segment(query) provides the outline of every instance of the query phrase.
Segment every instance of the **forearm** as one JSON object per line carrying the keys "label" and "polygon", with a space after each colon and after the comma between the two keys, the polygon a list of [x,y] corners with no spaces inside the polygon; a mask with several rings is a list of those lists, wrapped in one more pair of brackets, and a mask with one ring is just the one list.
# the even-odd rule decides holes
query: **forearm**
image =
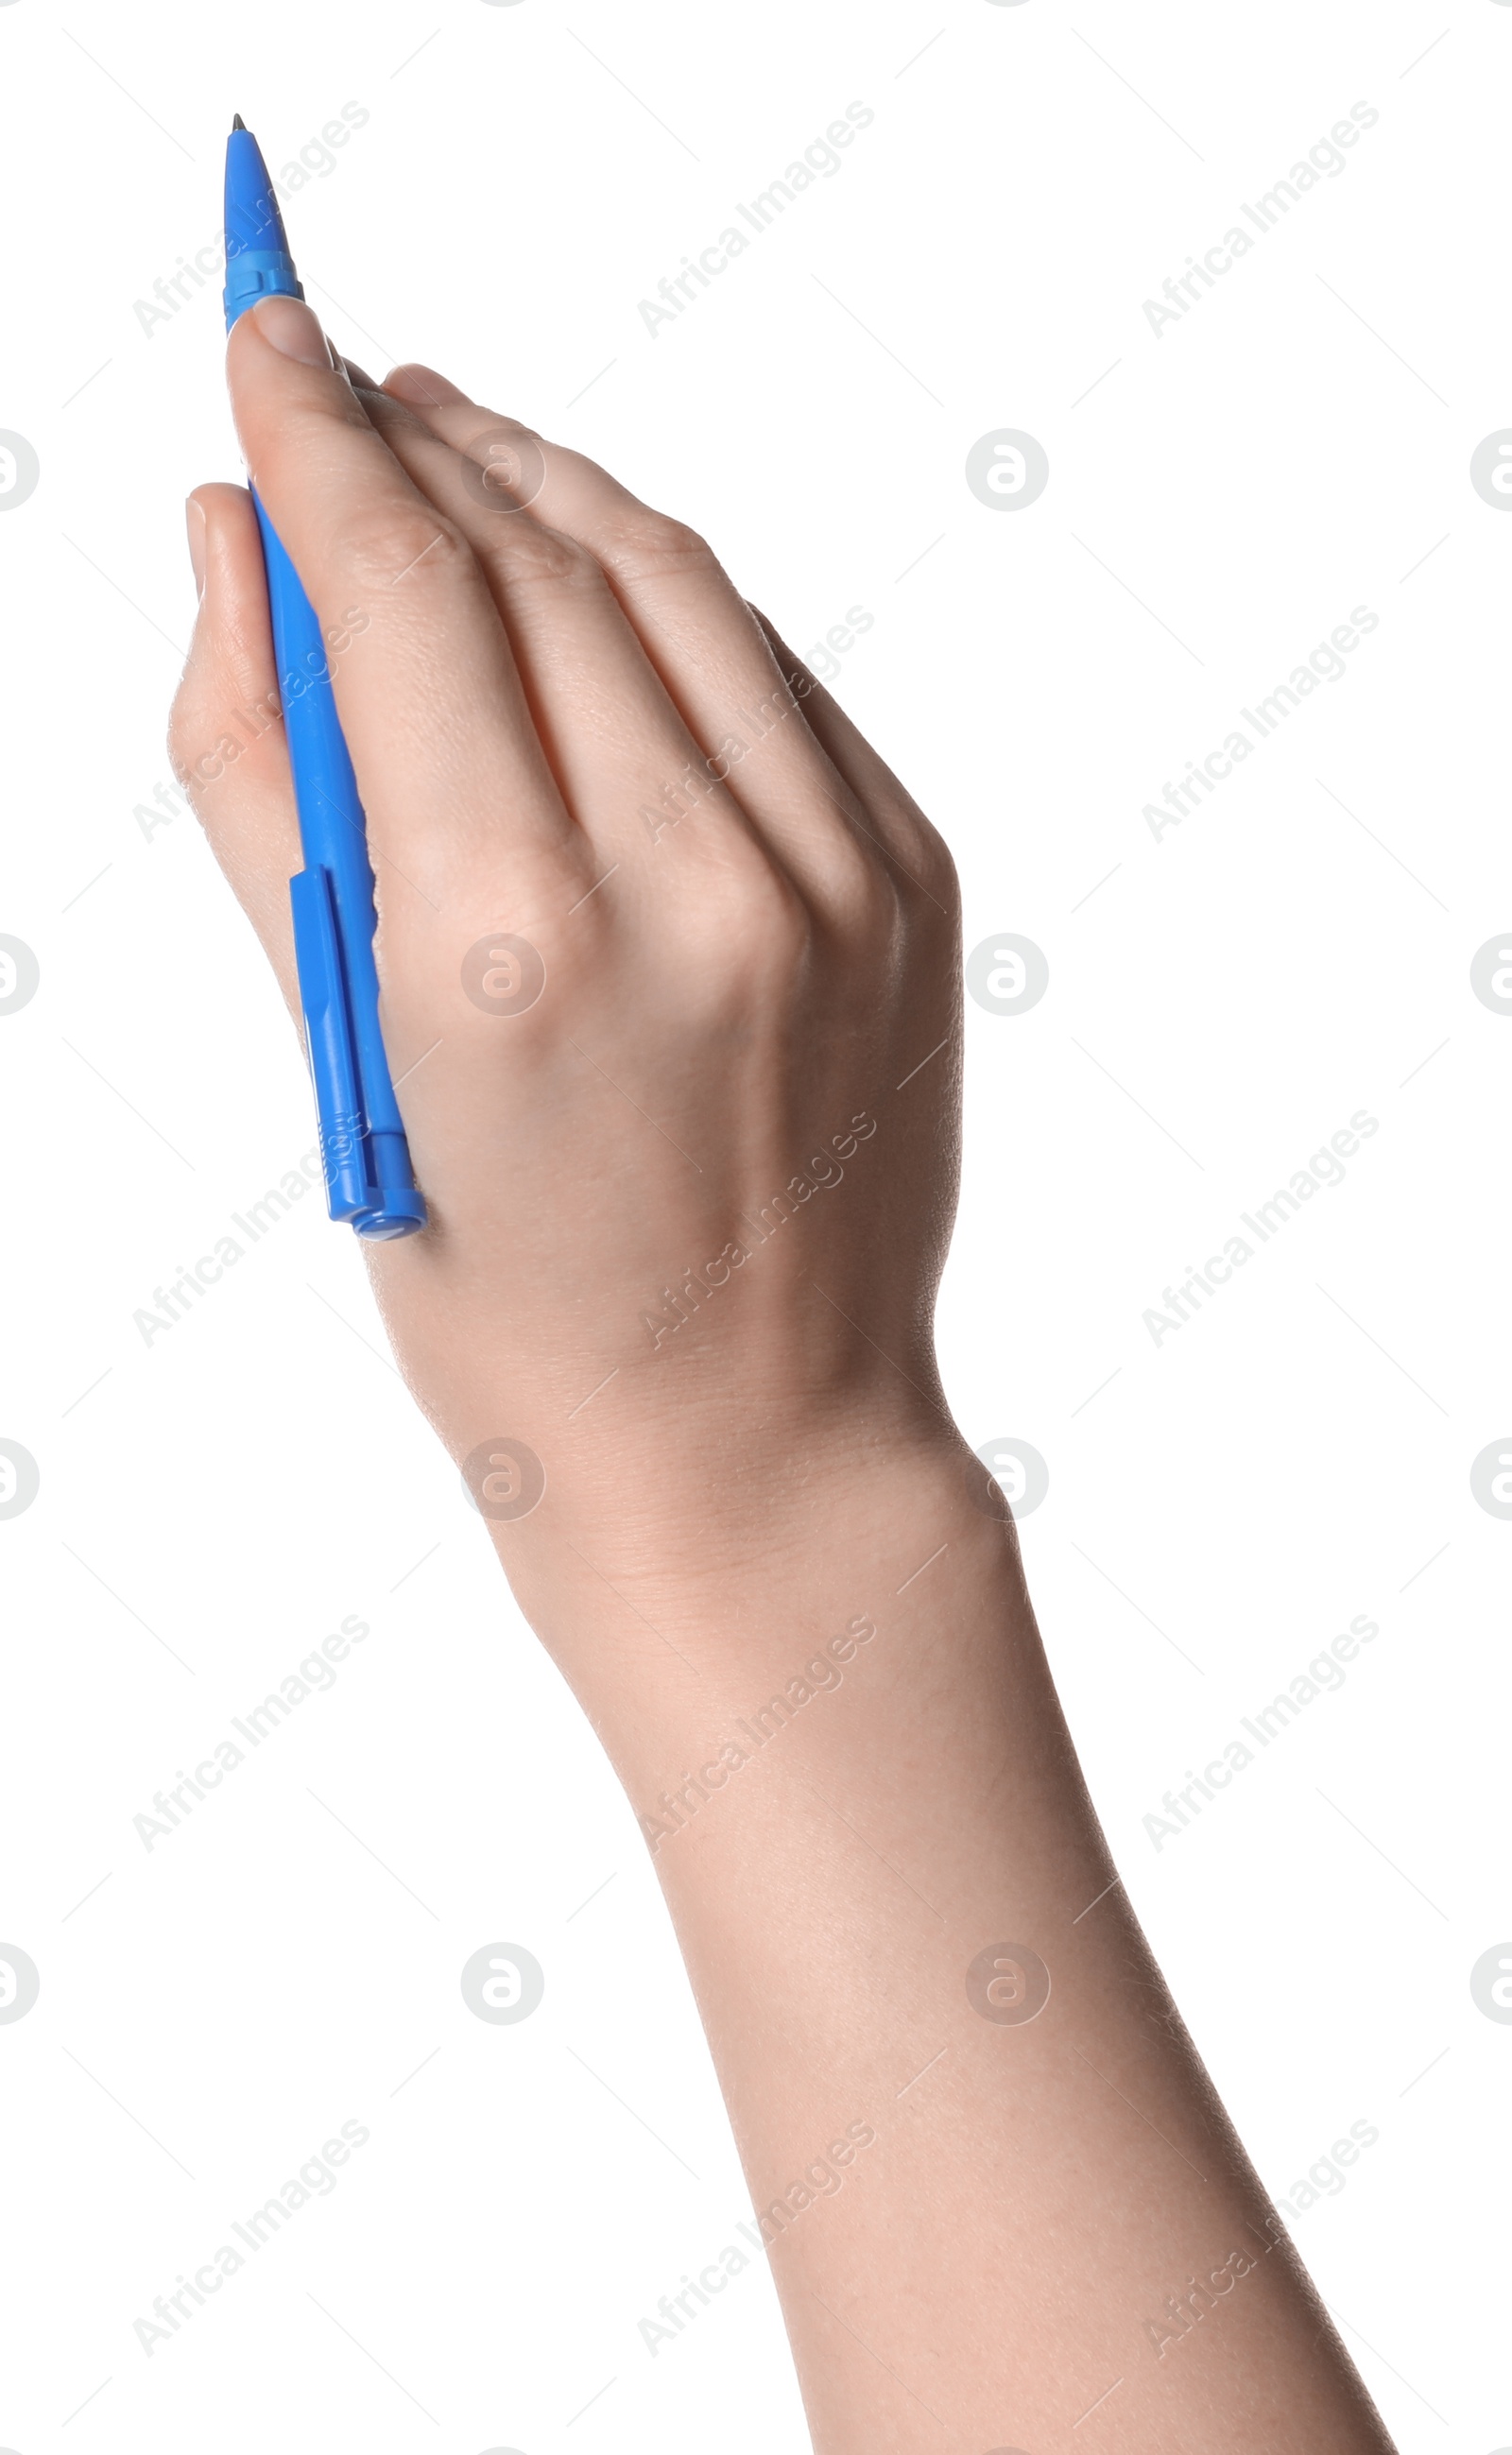
{"label": "forearm", "polygon": [[710,1570],[684,1544],[664,1576],[639,1532],[555,1532],[544,1511],[503,1548],[525,1600],[599,1726],[651,1844],[703,2014],[774,2269],[820,2453],[1052,2443],[1107,2396],[1088,2430],[1129,2454],[1199,2442],[1208,2455],[1379,2452],[1389,2445],[1277,2226],[1172,2007],[1109,1859],[1068,1738],[1023,1587],[1011,1526],[987,1512],[975,1464],[944,1434],[884,1453],[861,1426],[826,1431],[742,1559],[727,1517]]}

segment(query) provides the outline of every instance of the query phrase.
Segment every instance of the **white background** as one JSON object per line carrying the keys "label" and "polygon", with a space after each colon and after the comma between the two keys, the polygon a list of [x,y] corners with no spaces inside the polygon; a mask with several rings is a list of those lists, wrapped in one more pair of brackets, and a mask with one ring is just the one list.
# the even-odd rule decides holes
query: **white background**
{"label": "white background", "polygon": [[[1512,417],[1506,251],[1512,9],[1494,0],[1283,0],[1261,12],[1054,0],[619,8],[589,0],[141,9],[0,5],[10,335],[0,421],[35,447],[41,482],[0,521],[10,846],[0,927],[36,950],[40,991],[3,1019],[11,1328],[0,1430],[39,1461],[40,1497],[8,1522],[1,1934],[39,1964],[37,2007],[1,2031],[6,2362],[0,2436],[23,2455],[93,2449],[801,2449],[807,2443],[770,2284],[760,2262],[654,2361],[637,2325],[750,2211],[645,1850],[593,1739],[515,1611],[456,1476],[389,1365],[354,1242],[309,1200],[150,1347],[132,1318],[312,1144],[300,1056],[254,942],[188,816],[145,834],[193,594],[178,506],[192,482],[240,474],[222,391],[216,280],[147,333],[133,306],[217,231],[222,135],[239,109],[278,168],[351,100],[370,119],[286,209],[314,305],[369,367],[421,355],[695,522],[801,651],[858,603],[874,616],[835,687],[953,842],[972,944],[1011,929],[1045,949],[1050,992],[1016,1019],[968,1008],[968,1170],[940,1322],[947,1386],[968,1438],[1032,1441],[1052,1479],[1023,1535],[1036,1605],[1110,1841],[1201,2047],[1270,2187],[1284,2195],[1357,2120],[1380,2138],[1294,2230],[1403,2449],[1481,2455],[1512,2440],[1503,2303],[1507,2028],[1474,2007],[1470,1966],[1510,1933],[1502,1648],[1512,1530],[1471,1496],[1471,1460],[1508,1430],[1506,1020],[1471,994],[1470,958],[1511,920],[1504,718],[1512,523],[1470,487],[1471,450]],[[349,1613],[372,1628],[338,1677],[149,1854],[132,1820]],[[132,2325],[349,2119],[372,2132],[338,2181],[149,2360]],[[1379,1624],[1347,1678],[1158,1852],[1142,1819],[1359,1613]],[[1379,1131],[1200,1314],[1156,1347],[1141,1316],[1361,1107]],[[637,308],[855,100],[873,125],[674,325],[648,335]],[[1142,809],[1362,604],[1379,626],[1194,817],[1155,840]],[[1215,289],[1157,337],[1141,309],[1359,101],[1379,120]],[[547,1972],[542,2008],[518,2028],[475,2020],[457,1985],[466,1956],[499,1938],[526,1944]],[[1012,426],[1050,455],[1044,497],[1007,517],[967,489],[969,447]]]}

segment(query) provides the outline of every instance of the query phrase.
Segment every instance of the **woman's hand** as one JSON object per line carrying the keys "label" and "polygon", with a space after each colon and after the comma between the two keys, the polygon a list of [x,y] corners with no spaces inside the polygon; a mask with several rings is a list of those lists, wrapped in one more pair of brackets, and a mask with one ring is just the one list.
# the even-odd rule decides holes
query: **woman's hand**
{"label": "woman's hand", "polygon": [[[546,1498],[527,1553],[499,1515],[506,1554],[535,1557],[559,1535],[585,1544],[610,1574],[702,1572],[711,1557],[780,1532],[785,1501],[812,1506],[826,1463],[879,1442],[950,1439],[940,1412],[929,1326],[955,1201],[960,1038],[955,875],[936,832],[839,709],[743,599],[699,537],[645,506],[593,463],[478,405],[440,376],[398,369],[380,392],[329,351],[314,316],[297,301],[270,299],[230,339],[231,394],[250,470],[328,639],[336,696],[367,814],[378,907],[383,1034],[431,1226],[418,1237],[366,1248],[397,1352],[419,1400],[478,1492],[488,1477],[506,1512],[537,1488],[497,1441],[521,1443],[542,1462]],[[200,619],[174,717],[171,746],[211,839],[296,1006],[286,880],[301,863],[282,739],[271,728],[237,761],[204,757],[228,731],[229,710],[269,703],[277,690],[257,536],[248,496],[222,485],[197,491]]]}

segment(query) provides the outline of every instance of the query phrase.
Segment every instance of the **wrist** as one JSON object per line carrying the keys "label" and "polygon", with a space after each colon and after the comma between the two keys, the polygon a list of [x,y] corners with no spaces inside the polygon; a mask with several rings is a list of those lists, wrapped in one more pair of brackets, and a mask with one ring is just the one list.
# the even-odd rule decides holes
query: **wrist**
{"label": "wrist", "polygon": [[1016,1746],[1032,1767],[1017,1787],[1027,1824],[1042,1834],[1070,1820],[1077,1860],[1089,1856],[1079,1784],[1064,1781],[1065,1736],[1024,1588],[1014,1529],[1005,1505],[952,1426],[883,1427],[865,1415],[793,1445],[793,1478],[765,1515],[727,1514],[695,1542],[641,1539],[616,1558],[593,1543],[605,1530],[558,1526],[533,1547],[503,1550],[518,1597],[579,1697],[623,1785],[637,1823],[675,1903],[700,1892],[714,1866],[754,1868],[781,1832],[784,1850],[811,1855],[816,1881],[852,1825],[890,1860],[931,1869],[926,1892],[944,1906],[974,1898],[981,1821],[1002,1818],[1001,1773]]}
{"label": "wrist", "polygon": [[652,1714],[665,1714],[680,1694],[747,1668],[758,1681],[777,1675],[793,1649],[828,1640],[860,1617],[881,1623],[922,1600],[934,1566],[952,1554],[950,1574],[999,1579],[1015,1544],[1006,1505],[952,1422],[921,1400],[904,1408],[889,1390],[818,1409],[809,1401],[755,1403],[723,1438],[644,1422],[607,1474],[601,1460],[580,1474],[557,1473],[528,1518],[489,1529],[521,1607],[597,1720],[626,1689]]}

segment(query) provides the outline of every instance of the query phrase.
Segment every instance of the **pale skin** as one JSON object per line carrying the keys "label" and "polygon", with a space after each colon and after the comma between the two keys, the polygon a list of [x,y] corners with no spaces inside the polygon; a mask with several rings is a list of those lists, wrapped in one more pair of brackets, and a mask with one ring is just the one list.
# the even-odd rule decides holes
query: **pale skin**
{"label": "pale skin", "polygon": [[[1003,1506],[945,1409],[930,1325],[956,1195],[961,1033],[956,877],[941,836],[690,532],[639,502],[604,472],[410,366],[378,388],[330,350],[307,307],[274,299],[242,318],[228,348],[232,396],[248,466],[320,618],[375,854],[383,1031],[431,1227],[366,1253],[396,1353],[418,1402],[460,1465],[507,1437],[542,1461],[545,1493],[524,1517],[484,1518],[520,1605],[577,1693],[642,1819],[696,1992],[753,2199],[765,2231],[818,2455],[1118,2449],[1118,2455],[1385,2455],[1391,2444],[1210,2086],[1117,1881],[1052,1689]],[[215,852],[296,1004],[287,880],[302,864],[281,723],[232,720],[277,699],[256,526],[242,488],[201,486],[188,515],[201,605],[171,741]],[[545,986],[521,1011],[483,1011],[462,986],[469,955],[505,934],[538,950]]]}

